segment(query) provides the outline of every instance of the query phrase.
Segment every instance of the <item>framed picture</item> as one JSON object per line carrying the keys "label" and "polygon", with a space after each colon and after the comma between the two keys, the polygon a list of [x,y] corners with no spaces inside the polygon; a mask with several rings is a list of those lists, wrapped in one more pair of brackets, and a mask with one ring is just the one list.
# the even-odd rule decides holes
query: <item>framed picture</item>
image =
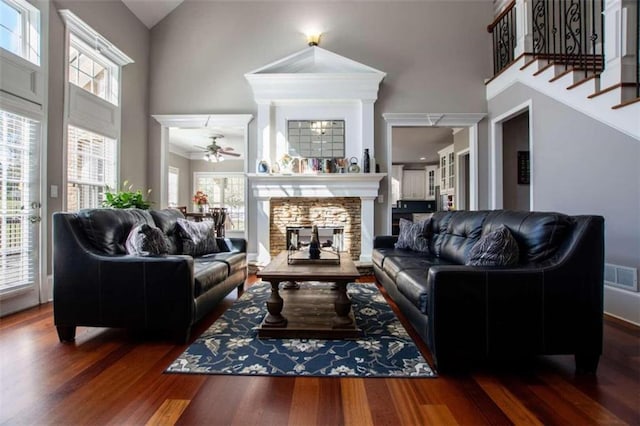
{"label": "framed picture", "polygon": [[520,185],[530,185],[530,162],[529,151],[517,151],[517,183]]}

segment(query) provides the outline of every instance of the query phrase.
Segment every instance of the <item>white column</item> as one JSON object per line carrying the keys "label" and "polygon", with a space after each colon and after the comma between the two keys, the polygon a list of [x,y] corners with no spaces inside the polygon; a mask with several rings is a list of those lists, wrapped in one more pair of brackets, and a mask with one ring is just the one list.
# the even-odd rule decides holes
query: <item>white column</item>
{"label": "white column", "polygon": [[257,163],[262,160],[269,160],[270,154],[272,127],[272,106],[270,101],[258,101],[257,128],[257,134],[256,157],[254,164],[249,165],[251,171],[257,172]]}
{"label": "white column", "polygon": [[514,52],[514,59],[524,53],[529,53],[533,52],[533,39],[532,16],[532,0],[516,0],[515,8],[516,12],[516,46]]}
{"label": "white column", "polygon": [[256,228],[257,240],[257,258],[258,264],[265,265],[269,263],[271,259],[270,252],[270,200],[267,198],[257,199],[257,224]]}
{"label": "white column", "polygon": [[361,117],[360,115],[362,136],[362,145],[361,147],[363,153],[365,149],[369,149],[370,156],[374,156],[374,100],[362,100],[361,103]]}
{"label": "white column", "polygon": [[365,262],[370,262],[372,257],[374,230],[374,201],[376,197],[370,196],[363,196],[361,199],[361,248],[360,261]]}
{"label": "white column", "polygon": [[624,82],[635,82],[635,66],[638,49],[634,32],[636,27],[636,9],[638,5],[637,0],[606,0],[604,12],[604,44],[605,68],[600,77],[600,85],[602,89]]}

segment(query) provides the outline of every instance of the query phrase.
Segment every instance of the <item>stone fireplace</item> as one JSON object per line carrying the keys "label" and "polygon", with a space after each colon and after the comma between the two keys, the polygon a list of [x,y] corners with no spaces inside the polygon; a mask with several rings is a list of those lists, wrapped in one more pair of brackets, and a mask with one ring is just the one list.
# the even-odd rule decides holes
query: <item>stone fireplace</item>
{"label": "stone fireplace", "polygon": [[351,254],[352,259],[359,260],[361,252],[360,244],[361,236],[361,206],[360,199],[356,197],[315,198],[309,197],[298,197],[296,198],[272,198],[270,202],[270,253],[272,257],[276,255],[281,251],[287,249],[287,243],[286,239],[287,227],[308,227],[314,225],[325,228],[338,227],[343,227],[342,240],[344,250]]}
{"label": "stone fireplace", "polygon": [[387,174],[379,173],[356,173],[352,174],[285,175],[248,174],[252,192],[257,201],[257,238],[258,246],[257,261],[261,264],[267,264],[272,256],[285,249],[286,225],[337,225],[344,226],[345,237],[345,246],[355,260],[366,262],[371,260],[374,231],[374,200],[376,199],[380,180]]}

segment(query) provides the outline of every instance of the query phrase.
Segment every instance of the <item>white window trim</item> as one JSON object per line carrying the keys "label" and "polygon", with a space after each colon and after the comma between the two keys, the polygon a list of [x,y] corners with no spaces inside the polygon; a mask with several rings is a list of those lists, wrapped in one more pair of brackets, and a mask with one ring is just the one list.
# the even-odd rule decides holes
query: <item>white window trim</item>
{"label": "white window trim", "polygon": [[59,12],[68,30],[90,47],[106,57],[118,66],[124,66],[135,61],[120,50],[69,10],[64,9]]}

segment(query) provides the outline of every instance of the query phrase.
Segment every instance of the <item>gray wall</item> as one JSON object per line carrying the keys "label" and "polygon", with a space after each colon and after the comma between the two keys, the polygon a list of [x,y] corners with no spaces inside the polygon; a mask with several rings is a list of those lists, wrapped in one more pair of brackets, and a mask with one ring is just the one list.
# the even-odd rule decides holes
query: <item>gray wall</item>
{"label": "gray wall", "polygon": [[531,160],[534,209],[540,211],[556,211],[572,214],[595,214],[605,216],[605,256],[607,262],[636,268],[640,268],[640,168],[640,144],[637,140],[623,134],[521,84],[516,84],[488,102],[489,111],[492,118],[501,115],[530,99],[532,103],[531,118],[532,133],[531,150]]}
{"label": "gray wall", "polygon": [[525,113],[504,122],[503,125],[503,206],[505,209],[526,210],[530,210],[530,185],[518,184],[517,177],[518,151],[529,151],[529,114]]}
{"label": "gray wall", "polygon": [[[150,110],[152,114],[221,113],[258,113],[251,90],[243,74],[303,49],[307,46],[303,32],[306,26],[322,25],[321,47],[386,72],[375,107],[375,157],[386,173],[385,123],[381,116],[385,112],[487,112],[484,80],[491,75],[491,44],[485,26],[493,20],[492,0],[404,2],[210,2],[187,0],[151,30]],[[160,132],[158,123],[151,121],[149,158],[150,164],[159,159]],[[386,204],[376,204],[376,234],[387,228]],[[255,157],[255,119],[250,126],[250,159]],[[150,169],[149,180],[152,186],[159,186],[159,170]],[[480,131],[481,145],[486,146],[486,132]],[[381,184],[387,202],[386,179]]]}
{"label": "gray wall", "polygon": [[465,128],[453,134],[454,152],[457,153],[464,150],[469,148],[469,128]]}
{"label": "gray wall", "polygon": [[[131,12],[124,4],[118,1],[82,0],[71,1],[65,0],[57,0],[51,3],[49,18],[49,93],[48,130],[48,155],[47,188],[51,185],[58,185],[60,198],[48,198],[48,229],[51,229],[51,216],[53,212],[63,210],[61,194],[66,190],[61,184],[66,167],[63,163],[64,66],[64,26],[57,9],[68,9],[110,41],[136,62],[123,67],[121,104],[123,111],[121,129],[120,162],[121,180],[127,180],[136,187],[143,190],[154,187],[147,184],[147,131],[149,112],[148,99],[149,51],[149,31]],[[51,263],[52,249],[50,232],[48,240],[48,273],[51,273]]]}

